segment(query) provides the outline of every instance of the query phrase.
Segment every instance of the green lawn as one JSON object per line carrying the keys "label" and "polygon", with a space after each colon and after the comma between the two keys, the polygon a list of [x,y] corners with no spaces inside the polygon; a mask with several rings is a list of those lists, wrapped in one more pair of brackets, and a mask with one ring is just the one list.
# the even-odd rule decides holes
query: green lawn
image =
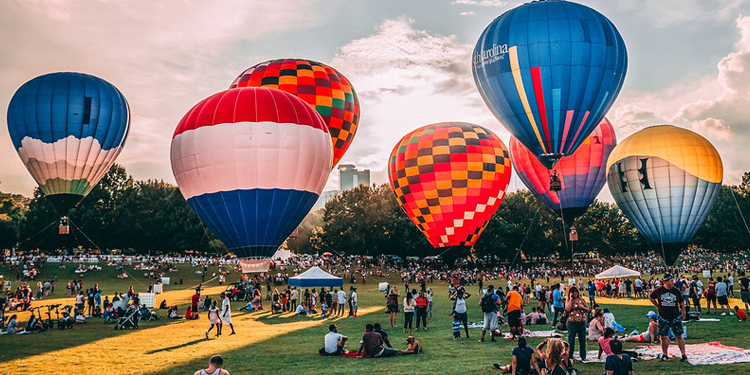
{"label": "green lawn", "polygon": [[[424,344],[425,351],[422,355],[384,359],[331,358],[318,356],[317,349],[323,345],[323,338],[330,320],[318,319],[318,325],[284,334],[269,339],[222,352],[225,359],[225,368],[234,374],[288,374],[293,373],[324,374],[373,374],[410,373],[416,370],[431,373],[500,373],[492,368],[492,362],[508,363],[514,343],[507,340],[481,343],[477,342],[481,329],[470,329],[471,339],[453,340],[450,325],[450,302],[447,298],[447,284],[437,283],[429,285],[435,292],[433,318],[428,321],[429,330],[416,332],[415,336]],[[96,320],[70,331],[56,331],[16,337],[0,336],[0,363],[38,353],[72,347],[108,337],[123,335],[121,331],[114,331],[100,321]],[[405,336],[400,327],[390,328],[387,315],[383,313],[385,302],[382,293],[377,292],[378,277],[370,277],[366,286],[358,285],[360,306],[375,311],[356,318],[336,319],[340,333],[351,337],[346,348],[356,350],[365,324],[379,322],[389,333],[391,341],[396,348],[405,348]],[[750,331],[750,323],[738,323],[734,317],[721,317],[721,322],[688,323],[689,344],[720,340],[723,344],[750,348],[747,338]],[[687,374],[740,374],[750,371],[750,364],[707,366],[694,366],[674,360],[667,363],[656,361],[642,361],[634,365],[636,373],[660,374],[664,373]],[[627,332],[636,329],[643,331],[647,325],[646,311],[655,310],[641,301],[621,299],[605,306],[612,310],[618,322],[626,327]],[[105,291],[123,290],[131,285],[144,290],[149,281],[140,277],[124,280],[114,278],[115,271],[106,267],[100,272],[86,275],[87,283],[99,282]],[[156,372],[162,374],[188,374],[205,365],[212,352],[196,351],[192,360],[176,363],[167,370]],[[200,276],[188,265],[182,265],[176,275],[184,275],[184,288],[200,283]],[[268,324],[282,324],[312,319],[305,317],[272,317],[259,317],[260,322]],[[469,321],[480,321],[482,316],[477,297],[473,295],[469,300]],[[42,279],[47,278],[50,272],[56,272],[60,281],[72,276],[73,266],[63,271],[49,264],[43,271]],[[578,364],[579,374],[602,374],[603,364]],[[152,327],[171,323],[165,320],[143,324]],[[529,338],[529,345],[537,345],[543,339]],[[59,282],[57,294],[64,294],[64,284]],[[388,280],[401,289],[400,279]],[[239,331],[239,335],[253,336],[254,332]],[[467,287],[470,293],[476,293],[476,287]],[[8,275],[7,270],[0,267],[0,274]],[[403,314],[399,314],[399,324],[403,324]],[[626,342],[626,348],[636,346]],[[134,276],[140,275],[136,272],[129,272]],[[177,285],[166,288],[181,288]],[[165,350],[165,359],[170,355]],[[235,309],[241,305],[236,302]]]}

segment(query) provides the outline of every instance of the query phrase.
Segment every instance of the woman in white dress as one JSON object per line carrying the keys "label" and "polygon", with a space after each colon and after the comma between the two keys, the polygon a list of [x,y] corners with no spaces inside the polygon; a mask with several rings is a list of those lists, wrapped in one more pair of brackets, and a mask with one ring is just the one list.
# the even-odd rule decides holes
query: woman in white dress
{"label": "woman in white dress", "polygon": [[208,339],[210,331],[216,326],[217,330],[216,338],[220,338],[222,326],[222,321],[220,317],[220,311],[217,305],[217,300],[214,300],[211,307],[208,309],[210,327],[205,333],[206,338]]}

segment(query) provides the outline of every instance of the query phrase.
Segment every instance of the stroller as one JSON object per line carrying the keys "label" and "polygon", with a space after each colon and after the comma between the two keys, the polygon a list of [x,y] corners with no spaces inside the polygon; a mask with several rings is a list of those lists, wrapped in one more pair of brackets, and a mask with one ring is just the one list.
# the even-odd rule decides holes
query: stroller
{"label": "stroller", "polygon": [[148,321],[154,320],[158,320],[159,318],[156,312],[151,312],[146,305],[142,305],[139,312],[140,315],[139,320]]}
{"label": "stroller", "polygon": [[127,329],[131,328],[136,329],[138,328],[138,323],[140,316],[139,310],[136,306],[130,305],[120,317],[118,321],[114,327],[115,330],[122,329]]}

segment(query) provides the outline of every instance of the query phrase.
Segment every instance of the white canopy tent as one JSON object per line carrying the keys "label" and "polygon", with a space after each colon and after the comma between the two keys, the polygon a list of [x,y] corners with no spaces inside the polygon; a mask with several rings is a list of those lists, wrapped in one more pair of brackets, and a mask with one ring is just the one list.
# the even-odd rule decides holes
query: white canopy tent
{"label": "white canopy tent", "polygon": [[311,267],[310,269],[297,276],[289,278],[289,285],[299,287],[297,288],[314,287],[343,287],[343,279],[339,277],[336,277],[323,270],[318,267]]}
{"label": "white canopy tent", "polygon": [[626,277],[636,277],[641,275],[640,272],[633,270],[617,265],[616,265],[596,275],[595,278],[598,279],[623,278]]}
{"label": "white canopy tent", "polygon": [[284,261],[289,259],[290,257],[295,256],[290,250],[284,249],[278,249],[270,259]]}

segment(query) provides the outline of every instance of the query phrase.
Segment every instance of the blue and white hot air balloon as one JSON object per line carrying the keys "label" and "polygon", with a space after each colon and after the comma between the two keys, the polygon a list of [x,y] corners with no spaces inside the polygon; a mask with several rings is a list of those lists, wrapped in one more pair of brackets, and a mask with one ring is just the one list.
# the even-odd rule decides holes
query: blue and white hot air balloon
{"label": "blue and white hot air balloon", "polygon": [[46,197],[51,201],[59,213],[63,215],[83,199],[106,173],[122,150],[129,131],[130,123],[129,105],[123,95],[115,86],[104,80],[89,74],[62,72],[43,75],[26,82],[16,91],[9,104],[7,119],[10,136],[20,157]]}

